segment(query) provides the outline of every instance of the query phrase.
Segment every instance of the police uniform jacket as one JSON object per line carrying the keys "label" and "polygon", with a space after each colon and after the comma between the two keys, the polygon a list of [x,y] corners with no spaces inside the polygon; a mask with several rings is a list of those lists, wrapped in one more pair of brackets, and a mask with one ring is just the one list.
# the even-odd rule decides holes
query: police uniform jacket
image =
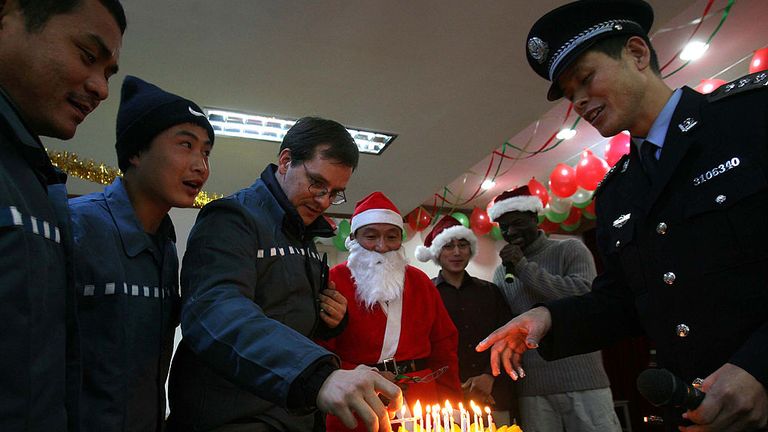
{"label": "police uniform jacket", "polygon": [[685,88],[669,125],[655,178],[649,179],[642,169],[636,148],[617,163],[596,193],[598,246],[606,265],[605,273],[596,278],[591,294],[546,304],[553,316],[553,328],[540,348],[546,359],[595,350],[624,336],[646,333],[657,345],[658,364],[690,383],[697,378],[704,378],[728,362],[743,368],[765,386],[768,382],[768,199],[768,75],[759,72],[722,87],[708,97]]}
{"label": "police uniform jacket", "polygon": [[324,284],[322,274],[327,267],[316,250],[314,236],[333,236],[333,231],[322,217],[306,227],[275,180],[276,165],[269,165],[253,185],[229,197],[214,201],[202,209],[190,235],[182,267],[182,340],[173,361],[169,386],[171,412],[168,429],[183,431],[203,431],[226,425],[241,424],[242,430],[255,431],[268,430],[304,432],[323,427],[324,420],[312,414],[316,392],[307,403],[296,404],[292,393],[294,381],[319,361],[328,358],[338,369],[338,360],[330,352],[310,341],[312,337],[326,337],[333,333],[319,319],[318,295]]}
{"label": "police uniform jacket", "polygon": [[169,368],[180,303],[178,288],[178,262],[173,224],[167,214],[154,237],[147,234],[138,220],[121,179],[117,179],[103,191],[70,200],[73,236],[75,244],[75,288],[78,300],[78,315],[80,323],[83,372],[83,385],[81,401],[82,417],[82,431],[160,431],[165,417],[165,383]]}
{"label": "police uniform jacket", "polygon": [[53,167],[39,139],[29,131],[4,92],[0,91],[0,256],[0,304],[2,354],[0,358],[0,431],[65,431],[68,421],[76,423],[76,405],[79,382],[79,372],[74,291],[68,283],[67,256],[71,246],[67,219],[65,175]]}

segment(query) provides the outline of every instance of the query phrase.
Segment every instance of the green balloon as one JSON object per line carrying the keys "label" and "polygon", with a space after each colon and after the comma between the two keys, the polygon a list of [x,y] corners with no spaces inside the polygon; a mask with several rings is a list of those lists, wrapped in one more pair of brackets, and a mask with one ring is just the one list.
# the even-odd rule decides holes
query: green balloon
{"label": "green balloon", "polygon": [[468,228],[469,226],[469,218],[464,214],[460,212],[454,212],[451,216],[461,223],[464,227]]}
{"label": "green balloon", "polygon": [[550,209],[546,214],[546,218],[550,220],[551,222],[559,224],[567,219],[569,215],[569,212],[559,213],[554,212]]}
{"label": "green balloon", "polygon": [[408,235],[405,229],[402,229],[402,242],[407,242]]}
{"label": "green balloon", "polygon": [[494,224],[490,232],[490,237],[494,240],[502,240],[503,238],[501,230],[499,226]]}
{"label": "green balloon", "polygon": [[585,209],[583,209],[582,212],[583,217],[590,220],[594,220],[596,219],[596,215],[595,215],[592,213],[591,213]]}
{"label": "green balloon", "polygon": [[340,251],[347,251],[347,249],[345,243],[345,237],[338,236],[334,237],[332,241],[334,246]]}
{"label": "green balloon", "polygon": [[581,223],[581,221],[578,221],[576,224],[572,225],[568,225],[562,224],[560,225],[561,229],[562,229],[567,232],[572,232],[576,230],[580,227]]}
{"label": "green balloon", "polygon": [[347,238],[350,234],[351,230],[351,225],[349,220],[345,219],[338,224],[338,232],[339,236],[343,239]]}
{"label": "green balloon", "polygon": [[538,224],[541,224],[545,219],[545,215],[543,214],[539,214],[537,215],[538,219]]}

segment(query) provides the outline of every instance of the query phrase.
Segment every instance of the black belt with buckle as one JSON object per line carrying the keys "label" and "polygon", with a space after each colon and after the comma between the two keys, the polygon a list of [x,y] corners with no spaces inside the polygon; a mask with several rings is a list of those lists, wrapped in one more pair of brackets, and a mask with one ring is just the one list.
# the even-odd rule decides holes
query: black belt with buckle
{"label": "black belt with buckle", "polygon": [[371,366],[376,368],[381,371],[386,371],[391,372],[397,375],[410,373],[429,368],[428,367],[428,363],[426,358],[413,360],[396,360],[393,358],[389,359],[386,359],[382,362]]}

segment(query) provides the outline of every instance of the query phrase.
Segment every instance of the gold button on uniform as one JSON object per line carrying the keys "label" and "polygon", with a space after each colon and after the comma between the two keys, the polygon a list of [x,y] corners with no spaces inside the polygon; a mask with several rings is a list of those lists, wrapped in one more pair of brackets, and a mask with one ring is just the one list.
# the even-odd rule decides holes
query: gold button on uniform
{"label": "gold button on uniform", "polygon": [[661,222],[657,225],[656,230],[656,232],[661,235],[665,235],[667,233],[667,229],[668,227],[666,223],[662,222]]}
{"label": "gold button on uniform", "polygon": [[679,337],[683,338],[687,337],[690,332],[690,328],[685,324],[678,324],[676,328],[676,332]]}
{"label": "gold button on uniform", "polygon": [[663,275],[663,279],[666,284],[670,285],[674,284],[676,277],[676,275],[672,272],[668,272]]}

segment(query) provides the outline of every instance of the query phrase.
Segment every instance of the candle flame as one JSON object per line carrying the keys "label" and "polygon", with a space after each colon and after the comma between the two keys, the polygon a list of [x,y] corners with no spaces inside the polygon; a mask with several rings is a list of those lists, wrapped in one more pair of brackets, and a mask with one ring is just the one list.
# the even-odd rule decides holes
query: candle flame
{"label": "candle flame", "polygon": [[428,416],[431,412],[431,405],[427,404],[425,408],[426,408],[426,412]]}
{"label": "candle flame", "polygon": [[463,412],[465,410],[463,406],[463,403],[461,402],[459,402],[458,407],[459,405],[459,410]]}
{"label": "candle flame", "polygon": [[482,415],[482,411],[479,406],[475,405],[473,405],[472,408],[475,413],[479,415]]}
{"label": "candle flame", "polygon": [[491,410],[487,405],[484,410],[487,414],[491,414]]}
{"label": "candle flame", "polygon": [[451,413],[453,412],[452,406],[450,402],[447,400],[446,399],[445,405],[446,409]]}
{"label": "candle flame", "polygon": [[422,408],[419,400],[418,399],[414,406],[414,416],[417,418],[421,418],[422,416]]}

